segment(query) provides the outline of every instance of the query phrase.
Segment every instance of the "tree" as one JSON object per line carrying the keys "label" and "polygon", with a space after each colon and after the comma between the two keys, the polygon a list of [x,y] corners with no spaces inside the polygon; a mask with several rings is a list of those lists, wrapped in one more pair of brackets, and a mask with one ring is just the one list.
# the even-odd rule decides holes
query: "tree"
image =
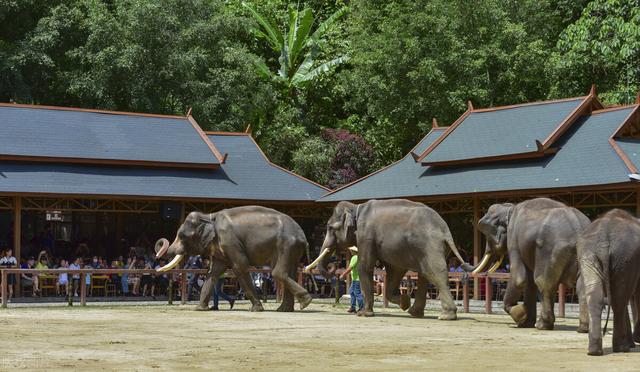
{"label": "tree", "polygon": [[602,100],[608,103],[629,103],[633,101],[640,87],[640,67],[638,63],[640,56],[640,1],[636,0],[627,1],[617,0],[594,0],[588,4],[577,21],[566,28],[557,42],[557,53],[554,54],[551,65],[551,73],[555,82],[553,94],[557,96],[584,94],[590,85],[596,83]]}
{"label": "tree", "polygon": [[324,21],[318,25],[315,31],[311,32],[315,20],[311,8],[305,8],[300,11],[290,5],[288,11],[289,15],[288,26],[283,33],[270,20],[258,13],[251,4],[243,3],[259,26],[252,29],[256,36],[266,40],[273,51],[278,55],[279,66],[277,72],[273,72],[265,63],[260,63],[255,66],[261,74],[280,83],[288,90],[292,88],[300,88],[317,78],[330,72],[332,68],[348,61],[348,56],[341,56],[316,65],[318,59],[319,45],[324,35],[335,22],[346,13],[347,7],[341,8]]}

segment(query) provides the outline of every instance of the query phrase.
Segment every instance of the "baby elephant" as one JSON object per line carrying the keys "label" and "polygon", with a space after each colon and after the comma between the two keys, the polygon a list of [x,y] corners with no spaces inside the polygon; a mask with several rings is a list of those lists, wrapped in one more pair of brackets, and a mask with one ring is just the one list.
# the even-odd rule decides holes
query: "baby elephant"
{"label": "baby elephant", "polygon": [[580,269],[584,279],[584,293],[589,313],[589,355],[603,355],[602,342],[601,319],[605,294],[613,312],[614,321],[613,334],[613,352],[627,352],[635,346],[634,341],[640,342],[640,323],[636,322],[632,335],[627,305],[633,297],[632,306],[638,308],[640,296],[640,239],[640,221],[625,211],[613,209],[587,227],[580,236],[577,243],[577,253]]}

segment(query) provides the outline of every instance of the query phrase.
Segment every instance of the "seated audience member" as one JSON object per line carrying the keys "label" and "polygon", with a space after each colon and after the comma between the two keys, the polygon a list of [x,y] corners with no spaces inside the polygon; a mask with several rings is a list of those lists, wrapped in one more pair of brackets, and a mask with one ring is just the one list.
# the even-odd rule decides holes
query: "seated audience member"
{"label": "seated audience member", "polygon": [[[12,249],[6,249],[3,256],[0,259],[0,268],[6,269],[13,268],[17,268],[18,264],[16,258],[12,254]],[[7,301],[10,302],[13,295],[13,287],[15,283],[15,274],[7,274],[8,293],[8,297]]]}
{"label": "seated audience member", "polygon": [[[148,289],[151,293],[151,289],[153,284],[152,274],[150,273],[143,273],[141,276],[140,282],[140,286],[142,289],[142,296],[146,298],[147,291]],[[153,268],[150,261],[148,260],[144,260],[141,258],[138,259],[143,262],[142,264],[142,268],[145,269],[153,269]]]}
{"label": "seated audience member", "polygon": [[[58,277],[56,287],[56,293],[58,296],[63,295],[68,295],[68,287],[69,283],[68,278],[68,274],[65,272],[58,274]],[[69,265],[68,261],[64,259],[61,259],[59,269],[68,269]]]}
{"label": "seated audience member", "polygon": [[97,256],[93,256],[91,264],[90,263],[91,268],[96,269],[100,269],[104,268],[101,264],[99,259]]}
{"label": "seated audience member", "polygon": [[[153,284],[151,288],[151,295],[153,299],[156,299],[155,294],[155,290],[158,289],[158,292],[162,292],[166,291],[168,287],[169,279],[167,274],[156,274],[153,279]],[[154,269],[157,269],[164,266],[167,262],[161,258],[155,266]]]}
{"label": "seated audience member", "polygon": [[[33,291],[32,296],[39,296],[40,294],[38,283],[38,276],[34,274],[30,274],[22,273],[21,276],[21,286],[23,289],[27,287],[32,287]],[[21,264],[21,269],[33,269],[35,264],[35,258],[30,256],[26,263]]]}

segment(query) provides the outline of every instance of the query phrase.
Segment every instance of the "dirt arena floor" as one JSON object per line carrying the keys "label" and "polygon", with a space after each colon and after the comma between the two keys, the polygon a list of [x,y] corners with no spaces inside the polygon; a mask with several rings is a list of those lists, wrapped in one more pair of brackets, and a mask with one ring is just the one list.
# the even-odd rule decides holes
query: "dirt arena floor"
{"label": "dirt arena floor", "polygon": [[267,312],[251,314],[246,303],[237,305],[233,311],[195,312],[193,305],[177,306],[114,306],[11,308],[0,311],[0,370],[223,370],[327,370],[335,367],[344,370],[509,370],[640,370],[640,347],[628,354],[611,354],[611,335],[605,339],[605,357],[590,357],[586,355],[587,335],[575,333],[577,319],[558,320],[555,331],[540,331],[514,328],[509,318],[503,315],[459,314],[459,321],[436,321],[437,313],[430,313],[423,319],[414,319],[397,309],[378,309],[375,318],[361,318],[347,314],[344,306],[335,307],[327,304],[313,304],[304,312],[280,313],[272,311],[277,304],[266,303]]}

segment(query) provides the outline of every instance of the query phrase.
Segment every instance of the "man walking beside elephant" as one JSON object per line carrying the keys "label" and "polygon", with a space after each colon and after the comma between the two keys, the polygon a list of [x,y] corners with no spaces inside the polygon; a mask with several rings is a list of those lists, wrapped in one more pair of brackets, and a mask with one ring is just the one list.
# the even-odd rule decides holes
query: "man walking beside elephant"
{"label": "man walking beside elephant", "polygon": [[[348,311],[350,313],[354,313],[358,312],[362,310],[364,306],[364,301],[361,289],[360,282],[359,272],[358,267],[358,251],[357,247],[353,246],[349,248],[352,254],[347,270],[341,275],[341,279],[345,279],[347,275],[351,274],[351,284],[349,292],[351,300],[351,305]],[[356,311],[356,302],[358,306]]]}

